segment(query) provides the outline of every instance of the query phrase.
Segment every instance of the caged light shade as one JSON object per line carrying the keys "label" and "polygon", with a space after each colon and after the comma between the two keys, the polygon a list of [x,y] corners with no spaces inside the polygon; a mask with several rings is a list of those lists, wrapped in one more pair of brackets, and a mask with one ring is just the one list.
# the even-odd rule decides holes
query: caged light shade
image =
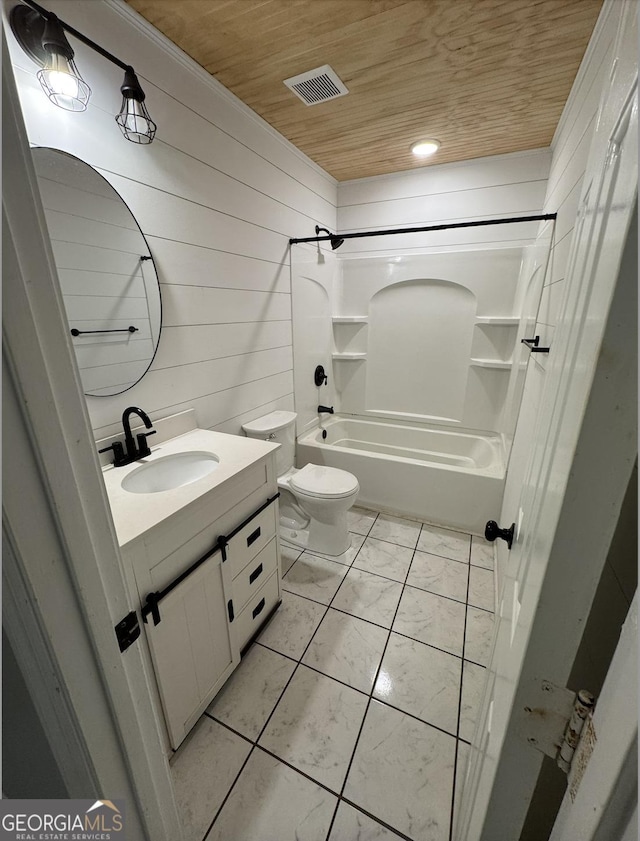
{"label": "caged light shade", "polygon": [[52,103],[65,110],[74,111],[82,111],[86,110],[91,91],[87,83],[82,79],[73,60],[67,60],[62,56],[53,54],[50,61],[37,73],[37,77],[44,91]]}
{"label": "caged light shade", "polygon": [[44,19],[41,40],[43,68],[37,73],[37,77],[48,98],[57,106],[70,111],[85,111],[91,94],[91,88],[83,79],[74,61],[74,52],[67,39],[58,18],[50,12],[48,17]]}
{"label": "caged light shade", "polygon": [[121,87],[121,92],[123,96],[120,112],[115,119],[127,140],[140,144],[149,144],[153,141],[157,127],[151,118],[144,102],[145,96],[134,71],[132,67],[128,67],[125,71],[124,81]]}

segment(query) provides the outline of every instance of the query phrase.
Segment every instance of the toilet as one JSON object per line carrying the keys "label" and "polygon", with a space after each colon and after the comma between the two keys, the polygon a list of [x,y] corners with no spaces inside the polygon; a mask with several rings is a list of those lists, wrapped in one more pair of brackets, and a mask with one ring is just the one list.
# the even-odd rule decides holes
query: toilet
{"label": "toilet", "polygon": [[352,474],[338,468],[309,464],[299,469],[294,467],[295,449],[295,421],[298,414],[288,411],[275,411],[241,426],[248,437],[272,441],[282,445],[276,453],[276,463],[280,496],[280,535],[283,542],[294,546],[332,556],[343,554],[350,547],[350,536],[348,531],[347,512],[355,503],[359,490],[358,479]]}

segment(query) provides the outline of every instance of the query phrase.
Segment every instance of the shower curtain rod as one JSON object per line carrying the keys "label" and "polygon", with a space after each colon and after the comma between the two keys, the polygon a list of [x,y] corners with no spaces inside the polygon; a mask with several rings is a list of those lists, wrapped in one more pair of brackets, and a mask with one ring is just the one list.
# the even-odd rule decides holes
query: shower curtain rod
{"label": "shower curtain rod", "polygon": [[428,226],[349,233],[301,238],[290,238],[289,243],[291,244],[327,241],[338,236],[341,240],[408,233],[416,233],[461,228],[475,227],[523,222],[555,220],[558,213],[551,213],[521,217],[516,217],[445,224]]}

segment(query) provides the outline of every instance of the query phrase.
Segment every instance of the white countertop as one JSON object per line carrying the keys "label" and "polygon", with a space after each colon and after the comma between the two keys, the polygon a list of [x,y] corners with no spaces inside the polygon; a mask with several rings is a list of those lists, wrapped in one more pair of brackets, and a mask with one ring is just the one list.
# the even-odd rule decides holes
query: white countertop
{"label": "white countertop", "polygon": [[[261,440],[200,429],[195,429],[151,447],[152,455],[122,467],[106,466],[103,470],[103,477],[111,509],[119,545],[123,546],[234,476],[243,470],[276,450],[281,445]],[[170,490],[153,493],[131,493],[120,487],[123,480],[129,473],[159,457],[190,451],[202,451],[214,453],[219,458],[219,466],[211,473],[192,483]]]}

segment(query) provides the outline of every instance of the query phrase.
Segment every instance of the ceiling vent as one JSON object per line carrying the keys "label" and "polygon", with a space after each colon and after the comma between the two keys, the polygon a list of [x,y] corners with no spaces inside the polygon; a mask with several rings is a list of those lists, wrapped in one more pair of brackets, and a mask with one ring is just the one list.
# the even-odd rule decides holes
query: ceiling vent
{"label": "ceiling vent", "polygon": [[329,65],[325,65],[291,78],[284,80],[284,84],[288,87],[308,106],[318,104],[344,95],[349,92],[347,88]]}

